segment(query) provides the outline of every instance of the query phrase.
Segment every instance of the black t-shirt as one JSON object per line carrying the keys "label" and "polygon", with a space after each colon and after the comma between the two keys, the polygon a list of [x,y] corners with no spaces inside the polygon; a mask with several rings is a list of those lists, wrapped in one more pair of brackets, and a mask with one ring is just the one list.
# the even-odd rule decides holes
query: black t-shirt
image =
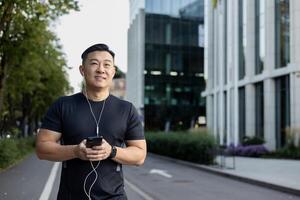
{"label": "black t-shirt", "polygon": [[[91,113],[86,97],[82,93],[78,93],[71,96],[60,97],[49,109],[44,118],[41,128],[50,130],[62,133],[61,143],[65,145],[71,145],[78,144],[89,136],[96,136],[96,123]],[[110,95],[106,100],[99,126],[99,135],[102,135],[106,141],[112,145],[121,147],[127,140],[137,140],[144,139],[144,134],[142,125],[135,107],[127,101],[121,100],[114,96]],[[122,166],[110,159],[106,159],[101,162],[97,169],[98,175],[97,181],[92,188],[91,193],[92,199],[127,199],[124,189]],[[84,181],[87,175],[91,172],[92,168],[89,161],[85,161],[78,159],[74,159],[63,162],[58,198],[64,200],[81,200],[88,199],[84,192]],[[89,100],[96,118],[98,120],[104,101],[97,102]],[[95,172],[86,180],[86,190],[88,190],[95,178]],[[97,162],[93,162],[95,167]]]}

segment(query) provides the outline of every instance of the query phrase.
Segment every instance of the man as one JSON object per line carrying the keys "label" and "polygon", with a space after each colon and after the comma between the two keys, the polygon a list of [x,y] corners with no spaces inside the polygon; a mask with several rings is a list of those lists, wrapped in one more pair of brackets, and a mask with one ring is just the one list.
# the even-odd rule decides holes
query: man
{"label": "man", "polygon": [[[124,189],[124,185],[122,169],[122,164],[133,165],[143,165],[146,155],[146,142],[144,138],[143,128],[136,110],[132,104],[109,94],[109,88],[115,75],[114,58],[114,53],[104,44],[96,44],[86,49],[82,55],[82,64],[79,68],[80,72],[85,80],[85,88],[83,92],[68,96],[59,98],[49,109],[44,118],[42,126],[37,136],[36,145],[36,152],[39,158],[52,161],[63,161],[60,185],[57,199],[61,200],[106,199],[127,199]],[[86,137],[97,136],[103,136],[102,143],[87,149],[86,142]]]}

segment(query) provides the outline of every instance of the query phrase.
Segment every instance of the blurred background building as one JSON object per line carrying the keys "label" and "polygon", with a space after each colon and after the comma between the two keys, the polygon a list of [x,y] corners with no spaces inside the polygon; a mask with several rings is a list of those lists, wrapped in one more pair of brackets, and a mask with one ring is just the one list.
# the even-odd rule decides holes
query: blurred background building
{"label": "blurred background building", "polygon": [[120,97],[118,98],[123,99],[125,98],[126,86],[126,76],[124,72],[122,72],[116,65],[116,73],[113,79],[112,84],[110,89],[110,93],[114,95],[115,96]]}
{"label": "blurred background building", "polygon": [[300,24],[297,20],[300,16],[300,0],[234,0],[230,1],[222,0],[217,1],[205,0],[205,66],[206,90],[202,94],[206,97],[207,113],[207,125],[217,137],[221,144],[240,143],[245,136],[256,136],[264,139],[269,150],[285,146],[294,130],[300,131]]}
{"label": "blurred background building", "polygon": [[128,69],[126,77],[126,98],[134,103],[144,117],[145,128],[149,130],[174,130],[187,129],[196,126],[199,120],[205,116],[205,99],[201,96],[201,92],[205,90],[204,71],[204,0],[130,0],[130,26],[128,32]]}

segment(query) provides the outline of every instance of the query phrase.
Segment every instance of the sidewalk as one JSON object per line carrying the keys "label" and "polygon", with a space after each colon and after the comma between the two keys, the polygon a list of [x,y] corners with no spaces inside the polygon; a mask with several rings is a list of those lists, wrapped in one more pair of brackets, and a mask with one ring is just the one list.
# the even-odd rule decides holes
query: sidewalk
{"label": "sidewalk", "polygon": [[[220,168],[220,165],[212,166],[202,165],[161,156],[158,156],[166,159],[170,159],[175,162],[180,163],[203,170],[214,173],[231,178],[258,185],[293,194],[300,196],[300,161],[298,160],[269,159],[265,158],[257,158],[239,157],[235,157],[235,167],[233,168],[233,157],[225,157],[225,166]],[[215,159],[217,163],[221,163],[221,158],[219,157]]]}

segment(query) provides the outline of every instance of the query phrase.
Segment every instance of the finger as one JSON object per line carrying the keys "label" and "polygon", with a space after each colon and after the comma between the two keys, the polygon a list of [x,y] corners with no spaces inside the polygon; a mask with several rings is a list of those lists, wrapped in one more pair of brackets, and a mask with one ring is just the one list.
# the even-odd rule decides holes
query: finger
{"label": "finger", "polygon": [[91,161],[97,161],[105,159],[105,157],[102,153],[101,155],[90,155],[86,157]]}
{"label": "finger", "polygon": [[88,148],[86,150],[87,155],[98,155],[100,153],[99,150],[95,150]]}
{"label": "finger", "polygon": [[97,146],[93,146],[92,149],[95,150],[103,150],[105,148],[101,145]]}

